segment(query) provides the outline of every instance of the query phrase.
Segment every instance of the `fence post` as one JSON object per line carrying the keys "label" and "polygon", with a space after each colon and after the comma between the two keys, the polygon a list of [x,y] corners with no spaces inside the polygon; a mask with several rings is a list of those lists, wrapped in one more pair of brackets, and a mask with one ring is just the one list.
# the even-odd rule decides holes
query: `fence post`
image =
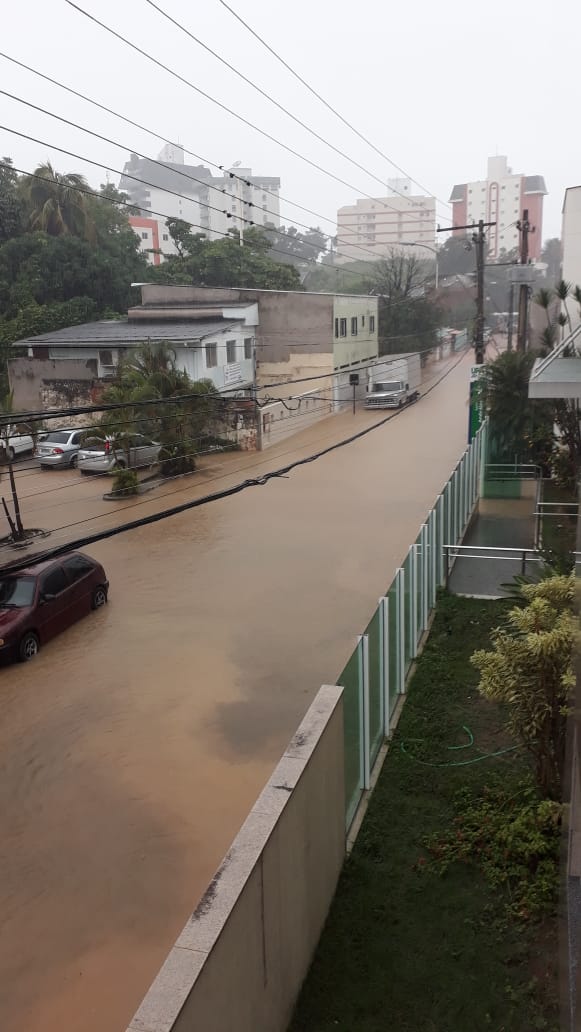
{"label": "fence post", "polygon": [[428,528],[426,523],[421,527],[422,547],[422,580],[423,584],[422,599],[423,604],[422,609],[422,630],[426,630],[428,624],[429,606],[429,600],[428,596],[429,588],[429,568],[428,545]]}
{"label": "fence post", "polygon": [[381,688],[383,701],[382,706],[383,729],[384,737],[388,738],[390,734],[390,710],[389,687],[390,674],[389,669],[389,598],[385,596],[379,600],[380,610],[380,632],[381,636],[380,649],[380,653],[383,658]]}
{"label": "fence post", "polygon": [[370,786],[370,714],[369,691],[369,646],[368,635],[359,635],[358,640],[358,660],[360,712],[360,726],[361,730],[360,741],[360,754],[361,758],[360,771],[361,787],[366,791]]}
{"label": "fence post", "polygon": [[524,576],[526,573],[526,552],[524,551],[522,552],[521,567],[521,574]]}
{"label": "fence post", "polygon": [[450,571],[450,549],[448,545],[444,546],[445,562],[445,587],[447,591],[449,589]]}
{"label": "fence post", "polygon": [[418,559],[419,549],[417,544],[414,544],[411,549],[412,557],[412,581],[410,587],[410,605],[412,606],[411,615],[412,643],[411,654],[412,658],[416,658],[418,650],[418,621],[417,617],[418,607]]}
{"label": "fence post", "polygon": [[398,692],[402,695],[405,691],[405,572],[403,568],[399,568],[396,575],[397,590],[396,594],[397,602],[397,628]]}

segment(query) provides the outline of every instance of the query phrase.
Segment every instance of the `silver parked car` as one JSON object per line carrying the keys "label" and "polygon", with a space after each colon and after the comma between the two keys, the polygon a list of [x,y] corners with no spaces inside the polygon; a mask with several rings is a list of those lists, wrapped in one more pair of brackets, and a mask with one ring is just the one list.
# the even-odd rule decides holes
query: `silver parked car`
{"label": "silver parked car", "polygon": [[112,472],[117,468],[145,468],[157,462],[161,446],[160,442],[155,442],[140,434],[130,435],[128,451],[115,445],[112,439],[94,439],[85,441],[78,454],[78,468],[84,474],[108,473]]}
{"label": "silver parked car", "polygon": [[78,460],[78,455],[84,431],[72,428],[51,431],[40,436],[34,453],[35,458],[39,460],[41,469],[52,467],[63,467],[76,468]]}

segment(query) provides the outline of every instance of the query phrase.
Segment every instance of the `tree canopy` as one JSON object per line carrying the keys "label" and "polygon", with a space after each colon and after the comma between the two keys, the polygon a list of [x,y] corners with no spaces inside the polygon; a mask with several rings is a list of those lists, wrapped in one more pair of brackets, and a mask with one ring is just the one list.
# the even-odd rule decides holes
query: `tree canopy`
{"label": "tree canopy", "polygon": [[406,255],[395,250],[389,258],[383,259],[374,264],[367,283],[369,292],[379,296],[379,336],[380,354],[393,354],[406,351],[426,351],[437,345],[436,332],[442,322],[442,315],[440,310],[427,294],[425,264],[413,255]]}

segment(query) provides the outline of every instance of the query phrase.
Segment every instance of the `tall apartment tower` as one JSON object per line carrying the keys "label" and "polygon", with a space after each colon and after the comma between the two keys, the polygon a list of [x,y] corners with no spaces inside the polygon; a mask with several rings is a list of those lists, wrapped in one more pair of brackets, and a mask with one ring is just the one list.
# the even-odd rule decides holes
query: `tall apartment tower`
{"label": "tall apartment tower", "polygon": [[490,258],[498,258],[502,251],[510,251],[519,245],[519,234],[516,224],[521,217],[524,209],[528,209],[530,225],[535,227],[535,232],[529,236],[529,257],[534,260],[540,258],[542,239],[543,198],[547,192],[543,176],[515,174],[509,166],[506,155],[488,158],[487,179],[454,185],[450,198],[453,209],[453,226],[462,226],[482,219],[486,222],[496,222],[496,226],[487,229]]}

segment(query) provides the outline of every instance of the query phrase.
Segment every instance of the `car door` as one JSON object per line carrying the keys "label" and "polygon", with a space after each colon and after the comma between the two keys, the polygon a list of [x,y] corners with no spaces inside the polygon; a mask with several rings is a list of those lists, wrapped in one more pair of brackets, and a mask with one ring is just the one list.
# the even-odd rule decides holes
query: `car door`
{"label": "car door", "polygon": [[157,457],[157,449],[153,442],[148,438],[142,437],[139,443],[139,464],[145,466],[153,464]]}
{"label": "car door", "polygon": [[38,627],[42,639],[47,640],[60,632],[71,622],[69,610],[71,599],[69,582],[60,563],[53,565],[41,575],[40,579],[38,601]]}
{"label": "car door", "polygon": [[91,608],[94,580],[95,564],[85,555],[74,554],[63,559],[63,565],[69,584],[69,603],[67,607],[70,611],[70,623],[87,614]]}

